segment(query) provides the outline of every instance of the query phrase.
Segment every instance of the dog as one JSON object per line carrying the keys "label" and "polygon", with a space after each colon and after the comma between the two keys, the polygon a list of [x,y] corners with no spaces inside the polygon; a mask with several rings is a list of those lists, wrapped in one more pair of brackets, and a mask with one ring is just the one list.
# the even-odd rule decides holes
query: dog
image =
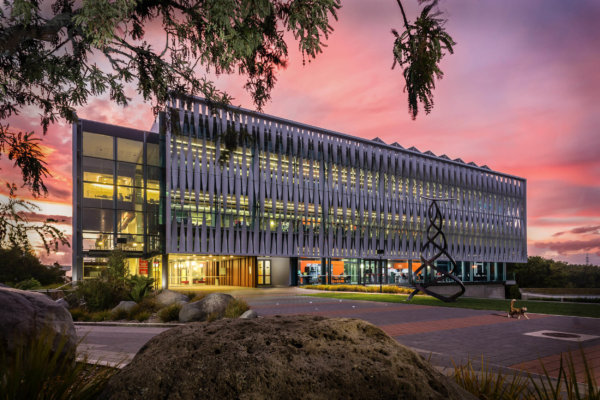
{"label": "dog", "polygon": [[516,299],[512,299],[511,303],[510,304],[510,308],[507,317],[510,318],[517,317],[517,319],[520,319],[523,315],[526,319],[530,319],[529,318],[526,313],[527,311],[527,307],[523,307],[519,308],[514,306]]}

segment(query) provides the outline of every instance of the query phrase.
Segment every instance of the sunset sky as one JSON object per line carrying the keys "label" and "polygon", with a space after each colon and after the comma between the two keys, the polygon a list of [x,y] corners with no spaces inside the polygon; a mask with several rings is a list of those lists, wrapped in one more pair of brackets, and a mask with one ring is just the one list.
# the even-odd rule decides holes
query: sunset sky
{"label": "sunset sky", "polygon": [[[454,55],[448,55],[441,64],[445,75],[435,89],[435,106],[431,115],[420,114],[415,122],[409,117],[401,69],[392,70],[392,28],[402,29],[401,15],[395,0],[344,0],[323,54],[304,66],[292,36],[287,37],[290,54],[288,68],[280,71],[271,102],[263,109],[266,113],[370,139],[379,137],[389,144],[396,141],[405,147],[414,146],[421,150],[486,165],[495,170],[527,178],[528,254],[584,264],[587,252],[591,263],[600,265],[600,11],[600,1],[528,0],[489,0],[469,1],[441,0],[440,5],[448,20],[446,27],[457,43]],[[71,235],[71,127],[65,123],[52,126],[43,141],[52,178],[48,179],[49,197],[37,201],[43,214],[64,220],[60,227]],[[150,108],[131,89],[131,105],[124,109],[110,103],[106,97],[90,99],[87,107],[78,110],[79,117],[141,129],[150,129],[154,117]],[[243,88],[244,78],[230,75],[216,78],[217,86],[234,96],[234,104],[254,108]],[[41,131],[37,109],[28,109],[9,121],[13,129]],[[71,265],[70,250],[62,247],[58,254],[42,255],[45,261]],[[0,166],[3,180],[19,181],[18,171],[3,157]],[[416,0],[404,0],[410,20],[414,19],[418,6]],[[20,195],[28,196],[27,189],[20,189]]]}

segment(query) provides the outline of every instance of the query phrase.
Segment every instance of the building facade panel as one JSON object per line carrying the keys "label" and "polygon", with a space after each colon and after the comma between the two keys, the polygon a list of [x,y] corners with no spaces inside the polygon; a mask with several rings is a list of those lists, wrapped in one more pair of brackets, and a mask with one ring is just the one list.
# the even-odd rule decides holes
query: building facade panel
{"label": "building facade panel", "polygon": [[[169,175],[166,192],[172,203],[167,210],[167,253],[187,253],[202,252],[252,256],[377,258],[377,250],[383,250],[386,259],[418,259],[427,223],[428,201],[421,196],[451,198],[455,200],[442,204],[444,227],[454,258],[465,261],[522,262],[526,260],[525,233],[525,180],[479,167],[425,153],[352,137],[241,109],[211,109],[203,101],[186,99],[174,102],[166,135],[168,146]],[[223,133],[229,129],[244,133],[246,137],[226,161],[221,161]]]}

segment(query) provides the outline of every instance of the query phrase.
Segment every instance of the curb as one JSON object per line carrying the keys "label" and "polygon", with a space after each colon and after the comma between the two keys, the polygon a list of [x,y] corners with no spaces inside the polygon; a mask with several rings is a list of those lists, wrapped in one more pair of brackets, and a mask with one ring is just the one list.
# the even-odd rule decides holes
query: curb
{"label": "curb", "polygon": [[87,322],[79,321],[74,323],[75,326],[110,326],[133,327],[157,327],[170,328],[185,325],[184,323],[142,323],[120,322],[115,322],[111,321],[103,322]]}

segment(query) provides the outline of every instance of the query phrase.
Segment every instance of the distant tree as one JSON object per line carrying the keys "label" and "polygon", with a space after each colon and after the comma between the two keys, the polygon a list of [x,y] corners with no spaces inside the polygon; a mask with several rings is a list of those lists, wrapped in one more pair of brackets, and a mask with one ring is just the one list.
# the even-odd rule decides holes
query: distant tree
{"label": "distant tree", "polygon": [[13,285],[28,279],[35,279],[43,285],[55,283],[63,282],[65,272],[59,265],[47,266],[43,265],[33,252],[29,251],[25,251],[20,248],[16,247],[8,249],[0,249],[0,282]]}
{"label": "distant tree", "polygon": [[520,288],[589,288],[600,287],[600,267],[584,265],[571,265],[567,263],[537,256],[528,257],[528,262],[525,264],[515,264],[509,265],[508,272],[509,278],[513,273]]}

